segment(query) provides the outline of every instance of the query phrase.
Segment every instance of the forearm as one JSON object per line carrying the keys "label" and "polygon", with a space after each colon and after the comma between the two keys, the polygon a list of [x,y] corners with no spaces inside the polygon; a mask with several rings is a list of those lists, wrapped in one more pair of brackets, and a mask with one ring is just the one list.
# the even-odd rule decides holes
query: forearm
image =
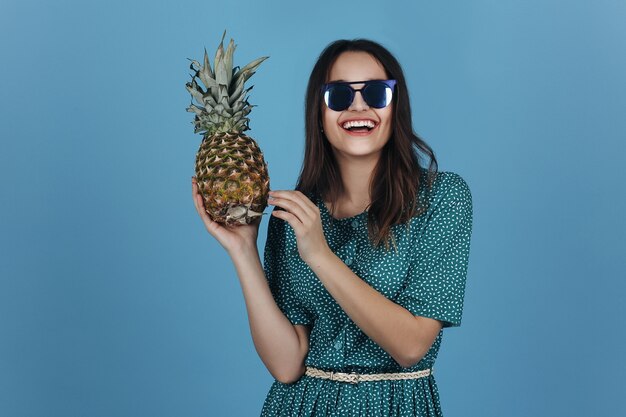
{"label": "forearm", "polygon": [[304,356],[302,352],[299,339],[293,325],[286,317],[278,307],[272,295],[256,247],[239,253],[232,257],[240,282],[245,300],[251,334],[257,353],[273,377],[282,382],[293,380],[302,370],[304,366]]}
{"label": "forearm", "polygon": [[421,345],[420,323],[411,312],[390,300],[370,286],[347,267],[338,257],[328,250],[309,263],[309,265],[331,295],[357,326],[370,338],[393,357],[402,366],[407,367],[413,365],[426,351],[427,347]]}

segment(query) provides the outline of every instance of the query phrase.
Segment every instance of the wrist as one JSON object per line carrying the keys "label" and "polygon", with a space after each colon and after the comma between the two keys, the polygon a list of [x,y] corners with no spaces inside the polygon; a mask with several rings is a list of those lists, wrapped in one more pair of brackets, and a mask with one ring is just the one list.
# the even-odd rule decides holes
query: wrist
{"label": "wrist", "polygon": [[258,258],[259,254],[258,249],[255,242],[249,244],[243,244],[239,246],[234,247],[227,251],[228,254],[235,263],[239,260],[242,260]]}
{"label": "wrist", "polygon": [[251,278],[255,276],[256,271],[262,271],[263,267],[261,260],[259,256],[258,251],[252,252],[242,252],[235,255],[231,255],[231,259],[239,277],[240,281],[246,279]]}
{"label": "wrist", "polygon": [[309,267],[314,270],[319,266],[327,262],[334,254],[326,244],[323,249],[311,255],[304,260]]}

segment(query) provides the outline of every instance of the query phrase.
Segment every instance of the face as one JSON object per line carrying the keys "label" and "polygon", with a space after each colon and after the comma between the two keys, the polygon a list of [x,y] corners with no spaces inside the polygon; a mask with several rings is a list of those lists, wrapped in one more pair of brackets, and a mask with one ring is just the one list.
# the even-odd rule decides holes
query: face
{"label": "face", "polygon": [[[372,158],[377,160],[380,155],[382,149],[389,139],[392,131],[392,104],[380,109],[369,107],[362,97],[360,92],[356,92],[354,99],[350,107],[342,111],[335,111],[328,108],[322,100],[322,117],[324,133],[333,148],[336,157],[340,160],[359,158]],[[348,51],[341,54],[336,60],[331,69],[327,82],[338,81],[364,81],[374,79],[388,79],[385,71],[381,64],[370,54],[363,52]],[[362,120],[369,119],[375,123],[375,128],[365,135],[354,135],[342,127],[347,120]],[[350,85],[355,89],[363,88],[363,83]]]}

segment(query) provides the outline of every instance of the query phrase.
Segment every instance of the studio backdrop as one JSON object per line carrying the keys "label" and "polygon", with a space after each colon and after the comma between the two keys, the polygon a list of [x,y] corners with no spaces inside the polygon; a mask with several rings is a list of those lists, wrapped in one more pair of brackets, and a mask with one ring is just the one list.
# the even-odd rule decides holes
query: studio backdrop
{"label": "studio backdrop", "polygon": [[[445,417],[626,416],[625,402],[626,206],[624,166],[626,162],[626,5],[619,1],[344,1],[291,2],[287,1],[69,1],[5,0],[0,6],[0,120],[0,415],[15,417],[258,416],[273,379],[255,351],[239,280],[229,256],[204,228],[192,201],[190,180],[202,136],[193,132],[193,114],[185,111],[192,100],[184,85],[191,80],[190,59],[202,60],[205,47],[212,61],[223,31],[236,42],[235,65],[243,65],[259,57],[269,56],[250,80],[250,134],[258,141],[267,161],[272,189],[293,190],[301,167],[304,147],[304,99],[311,68],[325,46],[337,39],[367,38],[381,43],[395,55],[405,71],[415,131],[434,149],[441,170],[462,174],[473,194],[474,221],[462,326],[445,330],[435,370]],[[259,228],[258,248],[264,250],[269,208]]]}

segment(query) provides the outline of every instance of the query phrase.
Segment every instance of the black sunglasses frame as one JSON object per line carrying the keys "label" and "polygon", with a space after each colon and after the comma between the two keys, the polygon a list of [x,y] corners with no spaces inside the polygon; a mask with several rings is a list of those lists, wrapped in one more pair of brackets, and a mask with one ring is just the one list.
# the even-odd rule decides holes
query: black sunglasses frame
{"label": "black sunglasses frame", "polygon": [[[347,82],[343,82],[343,81],[327,83],[321,87],[322,95],[324,97],[324,101],[328,108],[335,111],[341,111],[345,110],[350,107],[355,97],[357,91],[361,91],[361,94],[364,100],[370,107],[379,108],[383,108],[387,106],[391,101],[385,105],[381,107],[374,106],[368,102],[366,95],[363,95],[362,89],[364,91],[370,84],[377,83],[382,83],[391,89],[393,99],[394,89],[397,81],[393,79],[387,80],[370,80]],[[340,108],[334,109],[328,105],[326,98],[326,92],[334,86],[338,85],[344,85],[348,87],[350,91],[351,96],[348,105],[344,108]],[[358,84],[362,83],[366,84],[360,89],[355,89],[350,86],[350,84]]]}

